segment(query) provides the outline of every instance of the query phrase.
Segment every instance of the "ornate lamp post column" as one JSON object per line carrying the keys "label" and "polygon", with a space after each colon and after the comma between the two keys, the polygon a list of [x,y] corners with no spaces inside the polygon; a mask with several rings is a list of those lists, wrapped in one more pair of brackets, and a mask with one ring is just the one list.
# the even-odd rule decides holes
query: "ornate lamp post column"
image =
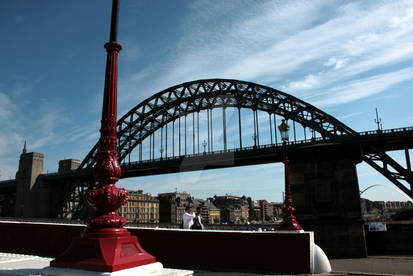
{"label": "ornate lamp post column", "polygon": [[282,123],[278,127],[280,132],[283,143],[284,162],[285,182],[285,196],[283,213],[284,215],[283,221],[280,224],[278,230],[293,230],[298,231],[303,230],[293,214],[295,210],[293,206],[293,202],[292,197],[289,176],[289,161],[287,155],[286,144],[289,139],[289,125],[285,123],[285,120],[282,120]]}
{"label": "ornate lamp post column", "polygon": [[121,169],[118,162],[117,143],[117,88],[118,54],[122,47],[117,41],[119,0],[113,0],[110,40],[105,46],[107,53],[107,58],[102,115],[100,134],[98,159],[93,173],[98,183],[98,187],[87,193],[85,197],[86,202],[96,210],[95,215],[88,220],[86,231],[82,237],[74,238],[69,248],[60,256],[51,262],[51,267],[72,268],[96,271],[111,272],[153,263],[157,260],[142,249],[136,237],[132,236],[123,226],[129,222],[115,212],[119,207],[127,203],[127,191],[117,188],[115,184],[121,175]]}
{"label": "ornate lamp post column", "polygon": [[97,163],[94,169],[94,178],[99,182],[99,187],[89,192],[86,196],[87,203],[96,209],[96,215],[88,220],[88,228],[107,227],[122,227],[128,223],[125,219],[118,215],[116,211],[119,207],[127,203],[127,192],[123,189],[118,189],[115,185],[121,175],[121,169],[118,162],[117,143],[117,130],[116,126],[117,120],[117,86],[118,64],[118,53],[122,48],[120,44],[116,42],[117,38],[119,0],[113,0],[110,40],[105,45],[107,56],[105,82],[103,104],[99,145],[99,150]]}

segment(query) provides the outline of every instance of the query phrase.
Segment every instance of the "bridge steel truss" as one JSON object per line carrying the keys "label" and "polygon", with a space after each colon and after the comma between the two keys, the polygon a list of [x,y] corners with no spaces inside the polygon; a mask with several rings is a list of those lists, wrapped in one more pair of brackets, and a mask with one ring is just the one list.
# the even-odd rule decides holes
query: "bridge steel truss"
{"label": "bridge steel truss", "polygon": [[[305,128],[309,128],[318,133],[326,140],[340,137],[360,135],[358,133],[338,120],[310,104],[288,94],[272,88],[250,82],[227,79],[208,79],[188,82],[171,87],[160,92],[143,101],[128,112],[118,121],[118,141],[119,163],[123,162],[128,155],[147,138],[170,123],[174,123],[181,118],[193,113],[198,113],[203,110],[208,110],[209,117],[211,109],[222,108],[225,121],[225,108],[232,107],[238,109],[238,115],[241,108],[251,109],[255,112],[260,110],[268,113],[270,117],[274,114],[281,116],[287,120],[291,120],[300,124]],[[413,198],[413,175],[410,168],[406,169],[400,165],[384,151],[378,148],[363,155],[363,160],[383,175],[410,197]],[[90,168],[96,164],[98,149],[98,142],[88,154],[82,162],[79,169]],[[224,150],[226,150],[226,138],[224,134]],[[407,182],[411,187],[407,187],[401,181]]]}

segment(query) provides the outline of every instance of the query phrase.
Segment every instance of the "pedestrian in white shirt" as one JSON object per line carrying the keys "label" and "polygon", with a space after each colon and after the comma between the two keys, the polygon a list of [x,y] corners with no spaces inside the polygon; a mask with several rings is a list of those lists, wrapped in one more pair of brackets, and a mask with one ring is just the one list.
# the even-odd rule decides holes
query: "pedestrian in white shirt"
{"label": "pedestrian in white shirt", "polygon": [[191,229],[191,227],[193,224],[194,223],[193,220],[195,218],[195,214],[192,210],[191,206],[187,206],[183,215],[183,229]]}

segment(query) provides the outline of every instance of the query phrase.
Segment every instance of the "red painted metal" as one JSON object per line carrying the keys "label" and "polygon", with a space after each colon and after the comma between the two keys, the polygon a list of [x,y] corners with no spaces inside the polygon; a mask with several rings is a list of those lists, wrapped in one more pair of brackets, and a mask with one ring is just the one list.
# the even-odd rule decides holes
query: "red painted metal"
{"label": "red painted metal", "polygon": [[153,263],[155,258],[142,249],[135,236],[131,236],[129,231],[124,228],[112,228],[109,227],[92,230],[89,227],[85,232],[85,236],[73,238],[71,244],[64,254],[51,262],[51,266],[65,268],[80,269],[107,272],[111,272],[147,264]]}
{"label": "red painted metal", "polygon": [[292,197],[291,190],[289,175],[289,161],[287,158],[284,162],[285,180],[285,196],[283,213],[284,215],[283,221],[281,222],[279,227],[278,230],[303,230],[296,219],[296,217],[292,214],[295,212],[295,208],[293,206],[293,201]]}
{"label": "red painted metal", "polygon": [[[143,248],[157,257],[160,262],[166,267],[177,267],[212,270],[264,272],[289,274],[299,274],[310,273],[311,249],[310,232],[300,233],[293,232],[285,233],[270,232],[206,231],[182,230],[174,229],[128,228],[132,235],[139,237],[139,241]],[[85,225],[68,225],[56,224],[0,222],[0,252],[12,252],[45,256],[55,256],[67,248],[74,237],[78,237],[85,229]],[[89,250],[94,246],[98,243],[89,245]],[[191,246],[183,246],[182,241]]]}
{"label": "red painted metal", "polygon": [[98,161],[94,170],[94,175],[99,184],[98,188],[88,191],[84,200],[96,210],[95,215],[88,220],[88,226],[83,236],[73,239],[71,244],[65,252],[50,263],[51,267],[58,267],[110,272],[139,266],[156,262],[156,258],[144,251],[138,242],[137,238],[133,236],[123,227],[129,222],[115,212],[119,207],[127,203],[127,191],[117,188],[115,184],[121,175],[121,169],[118,161],[116,124],[117,120],[117,95],[118,53],[122,48],[120,44],[115,41],[109,41],[105,46],[107,53],[107,58],[102,116],[100,133]]}

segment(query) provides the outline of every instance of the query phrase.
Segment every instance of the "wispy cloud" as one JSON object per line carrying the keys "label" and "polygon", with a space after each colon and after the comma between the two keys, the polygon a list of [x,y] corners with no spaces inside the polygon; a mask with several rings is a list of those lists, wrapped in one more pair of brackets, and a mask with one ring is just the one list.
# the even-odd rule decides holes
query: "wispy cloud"
{"label": "wispy cloud", "polygon": [[387,89],[393,85],[403,82],[407,80],[413,79],[413,67],[408,68],[388,73],[376,75],[371,77],[359,79],[352,81],[347,82],[344,84],[330,89],[326,94],[324,98],[315,102],[316,105],[321,106],[325,106],[335,104],[339,104],[351,102],[369,96],[377,94]]}
{"label": "wispy cloud", "polygon": [[[137,75],[143,84],[143,91],[157,91],[181,82],[201,78],[218,77],[250,80],[267,84],[277,84],[288,92],[321,105],[337,104],[355,101],[376,94],[392,85],[409,79],[401,72],[393,69],[390,65],[408,60],[413,58],[413,27],[410,11],[413,7],[413,2],[396,2],[390,1],[361,3],[357,2],[343,3],[334,7],[324,1],[266,2],[249,6],[248,1],[241,1],[229,18],[222,15],[236,6],[234,2],[229,1],[218,7],[197,0],[182,23],[182,35],[177,43],[177,50],[166,56],[160,64],[132,74],[124,82],[125,88],[135,83]],[[358,88],[350,93],[344,92],[344,88]],[[372,81],[382,81],[373,88]],[[296,78],[306,72],[305,77]],[[332,102],[335,97],[340,100]]]}
{"label": "wispy cloud", "polygon": [[350,118],[361,115],[362,114],[364,113],[362,112],[353,112],[355,113],[345,114],[347,115],[338,116],[337,119],[341,120]]}
{"label": "wispy cloud", "polygon": [[313,89],[317,88],[320,84],[319,78],[311,74],[309,75],[307,75],[303,81],[294,81],[289,83],[288,86],[283,87],[283,90],[288,91],[292,91],[309,89]]}
{"label": "wispy cloud", "polygon": [[9,119],[12,115],[15,109],[15,106],[9,96],[5,94],[0,92],[0,120],[3,121]]}
{"label": "wispy cloud", "polygon": [[137,40],[133,38],[128,38],[130,39],[124,39],[122,43],[123,47],[122,54],[119,56],[121,61],[130,64],[134,64],[141,54],[142,53],[140,47],[139,49],[139,44]]}

